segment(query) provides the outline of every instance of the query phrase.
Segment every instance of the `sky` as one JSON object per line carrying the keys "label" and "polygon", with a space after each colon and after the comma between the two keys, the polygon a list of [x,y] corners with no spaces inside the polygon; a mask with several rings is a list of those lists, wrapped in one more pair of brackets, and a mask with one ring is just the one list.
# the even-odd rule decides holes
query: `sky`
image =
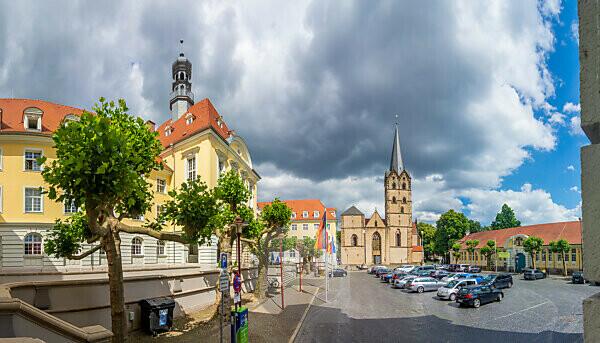
{"label": "sky", "polygon": [[317,198],[341,212],[353,204],[369,216],[375,208],[383,209],[383,176],[389,164],[395,122],[398,122],[404,166],[413,178],[414,219],[433,222],[448,209],[458,210],[488,226],[504,202],[510,205],[524,224],[572,220],[581,216],[579,147],[589,143],[579,127],[578,31],[576,1],[377,1],[181,1],[175,2],[141,1],[4,1],[0,2],[0,97],[33,98],[89,109],[99,97],[124,98],[133,113],[159,123],[169,119],[170,66],[182,49],[193,64],[192,80],[196,101],[208,97],[229,125],[248,142],[255,168],[260,175],[259,200]]}

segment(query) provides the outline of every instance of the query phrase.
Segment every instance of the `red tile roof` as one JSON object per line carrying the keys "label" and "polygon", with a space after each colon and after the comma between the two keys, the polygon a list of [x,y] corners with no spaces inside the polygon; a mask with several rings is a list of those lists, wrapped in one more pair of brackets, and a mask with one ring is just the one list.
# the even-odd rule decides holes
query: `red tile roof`
{"label": "red tile roof", "polygon": [[508,238],[518,234],[523,234],[527,236],[535,236],[543,239],[546,246],[551,241],[556,241],[560,239],[565,239],[571,244],[581,244],[581,221],[573,221],[569,222],[564,222],[540,224],[496,230],[473,233],[466,236],[458,242],[466,249],[466,240],[479,240],[479,245],[475,248],[480,248],[484,246],[488,240],[496,240],[498,246],[503,246]]}
{"label": "red tile roof", "polygon": [[[41,134],[50,136],[60,125],[64,118],[69,114],[80,115],[84,110],[72,107],[41,100],[27,99],[6,99],[0,99],[1,123],[0,132],[25,132],[35,134]],[[42,131],[38,132],[24,129],[24,110],[31,107],[39,108],[43,112],[42,117]]]}
{"label": "red tile roof", "polygon": [[[325,205],[318,199],[304,199],[300,200],[281,200],[296,213],[296,218],[291,221],[321,220],[323,211],[325,209]],[[336,208],[331,208],[327,207],[327,220],[337,220],[336,216],[331,216],[331,211],[336,212]],[[258,202],[257,206],[260,209],[264,208],[265,205],[270,204],[270,202]],[[302,214],[303,210],[308,212],[308,218],[302,218]],[[319,211],[319,218],[314,218],[313,213],[315,211]]]}
{"label": "red tile roof", "polygon": [[[160,125],[157,130],[159,134],[159,139],[165,149],[171,144],[175,144],[195,134],[205,130],[211,128],[222,138],[226,140],[232,133],[221,118],[221,126],[218,122],[221,117],[208,98],[206,98],[195,104],[189,108],[188,112],[176,120],[169,119]],[[194,121],[190,124],[185,123],[189,112],[194,116]],[[172,132],[168,137],[166,134],[166,127],[172,128]]]}

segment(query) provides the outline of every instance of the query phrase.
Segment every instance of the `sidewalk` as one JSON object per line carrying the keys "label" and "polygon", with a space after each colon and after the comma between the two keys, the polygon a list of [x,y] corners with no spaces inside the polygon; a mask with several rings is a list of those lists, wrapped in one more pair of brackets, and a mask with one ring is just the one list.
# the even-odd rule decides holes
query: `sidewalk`
{"label": "sidewalk", "polygon": [[[313,278],[305,279],[303,275],[303,283],[302,292],[299,292],[298,281],[293,283],[284,290],[285,309],[281,309],[281,295],[279,291],[270,294],[268,298],[260,302],[243,302],[249,309],[248,323],[249,327],[249,342],[288,342],[294,333],[300,322],[315,293],[324,285],[324,278],[317,279]],[[154,343],[163,342],[220,342],[220,321],[218,315],[212,320],[194,323],[190,323],[189,321],[178,323],[180,328],[173,332],[152,337],[140,332],[133,333],[129,338],[131,342],[150,342]],[[223,333],[223,342],[230,342],[230,326],[224,326]],[[207,313],[214,309],[207,309]],[[192,317],[199,317],[194,314]]]}

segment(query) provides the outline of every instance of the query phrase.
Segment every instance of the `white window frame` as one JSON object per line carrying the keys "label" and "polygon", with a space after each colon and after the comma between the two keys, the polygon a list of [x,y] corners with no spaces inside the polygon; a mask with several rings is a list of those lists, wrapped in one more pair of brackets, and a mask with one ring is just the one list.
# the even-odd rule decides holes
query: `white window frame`
{"label": "white window frame", "polygon": [[303,225],[303,230],[306,231],[308,230],[308,224],[306,223],[304,224]]}
{"label": "white window frame", "polygon": [[296,212],[292,212],[291,217],[291,219],[295,219],[296,217]]}
{"label": "white window frame", "polygon": [[291,230],[294,231],[298,230],[297,229],[297,224],[292,224],[291,226]]}
{"label": "white window frame", "polygon": [[37,161],[35,160],[33,161],[38,168],[38,170],[34,169],[27,169],[27,162],[28,158],[26,157],[27,153],[39,153],[41,158],[42,157],[44,156],[43,150],[38,148],[25,148],[23,154],[23,171],[32,172],[41,172],[43,168],[42,169],[42,165],[37,165]]}
{"label": "white window frame", "polygon": [[320,226],[320,224],[316,223],[314,224],[313,225],[313,229],[318,231],[318,230]]}
{"label": "white window frame", "polygon": [[[185,160],[186,160],[185,170],[186,174],[185,176],[187,181],[195,180],[198,176],[197,173],[198,170],[197,165],[197,159],[195,154],[194,154],[187,156]],[[194,161],[193,165],[193,169],[194,170],[190,169],[190,161],[192,160]],[[194,178],[190,178],[191,175]]]}
{"label": "white window frame", "polygon": [[[41,234],[37,232],[29,232],[24,236],[23,241],[24,244],[23,251],[24,256],[32,257],[35,256],[42,256],[43,254],[43,238]],[[29,242],[27,241],[28,237],[35,237],[39,238],[39,242],[38,240],[34,240]],[[28,249],[27,248],[28,245],[31,245],[31,253],[27,253]],[[39,246],[39,253],[35,253],[36,249],[35,250],[35,246]]]}
{"label": "white window frame", "polygon": [[[143,239],[137,236],[136,236],[132,238],[131,243],[131,256],[135,257],[139,257],[143,256]],[[138,245],[134,243],[135,240],[139,240],[140,243],[139,244],[139,251],[136,251],[136,248]]]}
{"label": "white window frame", "polygon": [[313,211],[313,217],[315,218],[319,218],[320,214],[320,211]]}
{"label": "white window frame", "polygon": [[162,240],[157,240],[156,243],[156,254],[159,258],[160,257],[166,256],[166,252],[165,254],[166,249],[166,245],[164,241]]}
{"label": "white window frame", "polygon": [[[158,178],[156,180],[156,189],[157,193],[164,194],[166,193],[167,189],[166,183],[166,179]],[[160,182],[162,182],[162,186],[160,186]],[[159,189],[162,188],[162,190]]]}
{"label": "white window frame", "polygon": [[[41,132],[42,130],[42,114],[24,113],[24,126],[25,130],[30,131],[34,131]],[[36,120],[36,128],[31,128],[29,125],[30,119],[32,119]]]}
{"label": "white window frame", "polygon": [[304,218],[308,218],[308,211],[303,211],[302,216]]}
{"label": "white window frame", "polygon": [[335,212],[336,211],[331,211],[330,213],[333,218],[335,218],[336,217]]}
{"label": "white window frame", "polygon": [[[24,201],[23,205],[24,213],[43,213],[44,211],[44,198],[41,187],[37,186],[24,186],[23,191],[23,197]],[[27,189],[39,189],[40,191],[40,211],[27,211],[27,194],[26,196]],[[33,202],[32,204],[32,210],[33,208]]]}
{"label": "white window frame", "polygon": [[[63,213],[68,215],[73,214],[78,212],[78,209],[75,205],[73,200],[70,201],[71,203],[68,209],[67,205],[68,207],[68,201],[66,198],[64,202],[63,200]],[[69,209],[69,211],[66,210]],[[74,207],[74,211],[73,209]]]}

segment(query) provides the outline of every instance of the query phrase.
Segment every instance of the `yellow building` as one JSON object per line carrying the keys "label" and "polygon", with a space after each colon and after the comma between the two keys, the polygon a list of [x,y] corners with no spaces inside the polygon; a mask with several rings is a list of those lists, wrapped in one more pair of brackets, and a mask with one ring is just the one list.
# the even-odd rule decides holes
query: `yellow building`
{"label": "yellow building", "polygon": [[[323,215],[325,214],[327,232],[329,237],[335,237],[337,230],[337,217],[336,208],[331,207],[327,207],[318,199],[303,199],[301,200],[282,200],[292,211],[290,227],[288,228],[287,237],[295,237],[299,240],[309,237],[315,239],[318,231],[323,222]],[[299,259],[295,250],[285,252],[284,262],[295,261]],[[261,209],[270,202],[259,202],[258,205],[259,210],[263,210]]]}
{"label": "yellow building", "polygon": [[[563,267],[562,255],[551,251],[549,245],[550,241],[557,241],[564,238],[570,244],[571,250],[565,257],[567,268],[570,272],[582,269],[582,254],[581,245],[582,229],[580,220],[570,222],[563,222],[540,224],[480,232],[469,234],[459,241],[461,248],[459,258],[452,258],[453,263],[475,265],[485,268],[488,264],[486,257],[480,251],[490,239],[496,243],[499,258],[493,257],[489,265],[493,266],[497,262],[499,270],[518,271],[533,265],[531,257],[523,248],[523,243],[528,237],[532,236],[540,238],[545,242],[541,252],[536,255],[536,268],[557,272],[562,271]],[[467,241],[479,241],[473,252],[467,250]]]}
{"label": "yellow building", "polygon": [[[53,258],[45,255],[43,245],[46,233],[57,218],[65,218],[78,210],[70,203],[60,204],[49,199],[39,190],[46,187],[41,175],[42,166],[37,165],[36,159],[43,155],[50,161],[56,157],[51,136],[56,129],[66,121],[77,120],[83,110],[40,100],[22,99],[0,99],[0,270],[7,271],[26,268],[62,270],[67,267],[78,268],[106,264],[103,254],[98,252],[80,261]],[[181,54],[172,66],[171,118],[157,128],[152,122],[148,122],[149,129],[157,131],[164,150],[161,155],[164,170],[152,172],[148,177],[155,195],[152,210],[139,218],[126,220],[131,225],[140,225],[147,219],[153,219],[169,197],[167,192],[192,178],[199,178],[214,188],[220,174],[231,169],[237,170],[252,194],[248,205],[255,207],[257,196],[257,183],[260,178],[253,168],[250,152],[244,140],[229,128],[208,99],[195,103],[191,89],[191,63]],[[204,247],[186,246],[172,242],[160,242],[151,237],[122,234],[123,264],[155,264],[198,263],[211,265],[216,262],[216,244]]]}

